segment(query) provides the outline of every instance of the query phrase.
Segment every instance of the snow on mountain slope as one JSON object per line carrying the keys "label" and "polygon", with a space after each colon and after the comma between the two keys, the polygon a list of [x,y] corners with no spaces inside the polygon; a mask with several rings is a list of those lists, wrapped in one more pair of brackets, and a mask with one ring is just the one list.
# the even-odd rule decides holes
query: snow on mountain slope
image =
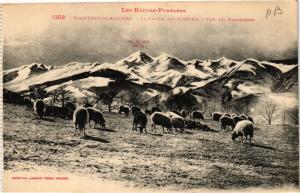
{"label": "snow on mountain slope", "polygon": [[[276,67],[276,65],[265,65],[261,62],[252,58],[239,62],[234,61],[234,63],[226,62],[220,64],[221,68],[226,69],[224,73],[217,76],[206,81],[202,81],[191,83],[191,85],[196,86],[193,89],[202,93],[210,94],[208,95],[211,96],[217,97],[224,93],[229,91],[234,98],[238,98],[246,96],[250,94],[258,94],[272,92],[273,86],[282,75],[282,73],[279,68]],[[216,63],[216,60],[214,61],[207,61],[202,64],[197,64],[200,65],[205,66],[210,68],[216,72],[219,70],[215,68],[212,68],[211,64],[204,64],[206,63]],[[213,67],[218,65],[214,64]]]}
{"label": "snow on mountain slope", "polygon": [[282,92],[287,91],[294,92],[298,92],[298,66],[295,67],[289,71],[283,74],[282,75],[275,83],[273,88],[275,92]]}
{"label": "snow on mountain slope", "polygon": [[[188,61],[184,61],[168,54],[162,54],[157,57],[152,57],[143,52],[139,51],[115,63],[84,63],[74,62],[59,66],[52,67],[42,64],[34,64],[4,71],[4,88],[17,92],[28,90],[30,85],[43,85],[48,89],[54,89],[64,85],[69,88],[78,96],[83,96],[85,91],[91,87],[106,87],[110,82],[114,81],[118,84],[125,80],[132,86],[138,86],[145,95],[152,97],[160,94],[162,99],[169,93],[185,92],[189,90],[198,91],[207,95],[212,93],[217,96],[229,89],[234,96],[241,97],[250,94],[271,92],[275,83],[283,92],[286,87],[294,87],[297,76],[290,72],[294,70],[296,65],[275,64],[270,62],[261,62],[252,58],[241,61],[235,61],[224,57],[213,60],[201,60],[197,59]],[[157,88],[165,85],[166,89],[162,90]],[[285,83],[281,85],[280,81]]]}
{"label": "snow on mountain slope", "polygon": [[84,89],[72,86],[66,86],[65,89],[70,92],[71,92],[71,93],[74,97],[78,99],[79,98],[92,97],[96,97],[96,94],[93,93]]}
{"label": "snow on mountain slope", "polygon": [[138,64],[144,64],[149,63],[153,61],[153,58],[152,57],[148,55],[143,52],[139,51],[136,52],[125,58],[115,63],[118,65],[129,65],[130,63],[133,64],[133,63]]}
{"label": "snow on mountain slope", "polygon": [[3,73],[3,75],[4,83],[9,82],[16,82],[24,80],[36,75],[41,74],[54,68],[53,66],[48,66],[44,64],[38,63],[33,63],[31,64],[22,66],[17,68],[6,70]]}
{"label": "snow on mountain slope", "polygon": [[190,90],[189,88],[185,87],[176,87],[175,89],[174,87],[172,94],[174,95],[179,94],[183,94]]}
{"label": "snow on mountain slope", "polygon": [[263,63],[262,61],[263,65],[269,65],[279,69],[282,73],[285,73],[291,70],[297,66],[298,66],[297,64],[289,65],[281,64],[277,64],[269,62],[263,61]]}
{"label": "snow on mountain slope", "polygon": [[82,63],[74,62],[64,65],[60,66],[52,70],[50,70],[42,74],[22,80],[13,81],[5,83],[5,88],[18,92],[28,90],[30,85],[39,85],[46,84],[50,82],[56,82],[60,84],[67,81],[77,79],[81,79],[89,77],[92,73],[96,73],[98,71],[104,70],[111,69],[125,75],[126,73],[129,77],[127,78],[134,83],[144,85],[142,84],[151,82],[139,76],[124,66],[118,66],[115,64],[103,63],[105,64],[89,63]]}
{"label": "snow on mountain slope", "polygon": [[47,88],[46,89],[47,92],[51,92],[56,90],[61,87],[63,87],[68,91],[70,91],[72,95],[76,98],[81,98],[89,96],[95,97],[95,94],[87,90],[92,87],[107,87],[110,82],[114,82],[114,81],[108,78],[98,77],[87,77],[89,78],[85,78],[77,80],[71,80],[57,85],[51,86]]}
{"label": "snow on mountain slope", "polygon": [[5,87],[14,91],[18,92],[26,90],[28,90],[30,85],[42,84],[46,82],[53,81],[67,77],[70,77],[74,75],[86,72],[89,72],[92,66],[90,63],[80,63],[74,62],[62,66],[58,66],[58,67],[51,70],[49,70],[43,73],[33,77],[29,77],[26,79],[14,81],[9,82],[4,84]]}
{"label": "snow on mountain slope", "polygon": [[183,72],[184,71],[186,66],[185,63],[177,58],[171,56],[167,54],[164,53],[162,54],[156,58],[155,59],[151,64],[151,70],[153,70],[155,72],[163,72],[171,69],[174,70],[181,72]]}

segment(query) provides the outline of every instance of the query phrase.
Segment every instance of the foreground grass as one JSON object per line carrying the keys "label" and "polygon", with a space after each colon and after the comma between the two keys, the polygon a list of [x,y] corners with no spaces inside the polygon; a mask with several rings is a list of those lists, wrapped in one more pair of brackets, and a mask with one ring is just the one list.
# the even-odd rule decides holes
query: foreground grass
{"label": "foreground grass", "polygon": [[[15,171],[33,170],[36,166],[46,166],[53,167],[70,172],[77,172],[96,175],[100,178],[128,182],[138,186],[154,188],[161,187],[170,187],[176,189],[199,188],[218,188],[225,189],[234,188],[279,186],[288,184],[299,185],[298,172],[299,167],[298,160],[298,128],[274,126],[270,127],[260,126],[255,129],[254,142],[252,146],[246,144],[242,145],[238,142],[232,142],[229,134],[223,131],[217,132],[189,131],[185,134],[166,134],[162,135],[153,133],[141,134],[132,132],[132,117],[124,117],[114,113],[110,114],[104,113],[108,129],[87,129],[88,137],[73,136],[74,128],[71,121],[55,118],[37,119],[30,110],[26,110],[26,107],[4,104],[4,169]],[[216,125],[207,122],[212,129],[219,131]],[[147,130],[150,131],[150,124]]]}

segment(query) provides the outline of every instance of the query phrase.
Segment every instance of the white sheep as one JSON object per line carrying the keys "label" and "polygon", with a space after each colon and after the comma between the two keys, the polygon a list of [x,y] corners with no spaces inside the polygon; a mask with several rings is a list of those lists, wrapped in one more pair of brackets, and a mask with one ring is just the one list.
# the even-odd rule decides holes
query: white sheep
{"label": "white sheep", "polygon": [[[239,135],[241,139],[241,143],[245,143],[248,138],[246,137],[250,136],[249,141],[251,145],[251,139],[253,138],[253,134],[254,126],[252,122],[248,120],[242,120],[237,123],[234,129],[231,134],[232,140],[234,141]],[[244,137],[244,141],[243,139]]]}
{"label": "white sheep", "polygon": [[89,121],[89,113],[86,108],[82,107],[77,108],[74,112],[73,116],[73,120],[75,128],[75,130],[74,134],[78,133],[77,132],[77,128],[78,129],[82,132],[83,130],[83,134],[86,135],[85,130],[86,130],[86,126]]}

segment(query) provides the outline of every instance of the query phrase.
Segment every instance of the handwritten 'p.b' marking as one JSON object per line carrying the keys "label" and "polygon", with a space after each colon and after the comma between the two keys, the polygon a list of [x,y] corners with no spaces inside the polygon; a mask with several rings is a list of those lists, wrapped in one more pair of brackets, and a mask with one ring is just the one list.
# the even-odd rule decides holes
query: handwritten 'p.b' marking
{"label": "handwritten 'p.b' marking", "polygon": [[266,14],[266,19],[267,19],[271,16],[273,15],[274,16],[278,15],[283,14],[283,10],[278,6],[276,6],[273,11],[273,9],[267,9]]}

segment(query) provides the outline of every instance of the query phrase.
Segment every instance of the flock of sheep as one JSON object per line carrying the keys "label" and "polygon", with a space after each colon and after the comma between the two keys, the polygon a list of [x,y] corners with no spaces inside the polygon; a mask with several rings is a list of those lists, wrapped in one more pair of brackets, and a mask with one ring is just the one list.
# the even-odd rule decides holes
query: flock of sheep
{"label": "flock of sheep", "polygon": [[[126,117],[131,113],[133,117],[133,125],[132,130],[136,132],[139,128],[140,133],[147,132],[146,126],[148,121],[147,115],[150,115],[151,127],[151,132],[157,132],[156,127],[161,125],[162,133],[165,133],[165,127],[168,133],[177,132],[185,133],[185,129],[209,129],[209,127],[196,120],[204,120],[203,112],[195,110],[190,113],[190,120],[187,119],[188,113],[184,110],[179,112],[177,111],[162,112],[158,107],[154,107],[150,110],[142,110],[139,106],[134,106],[130,108],[127,106],[121,105],[119,109],[119,114],[124,113]],[[250,143],[253,136],[254,124],[253,120],[251,117],[244,115],[237,115],[223,114],[218,112],[212,113],[212,121],[218,122],[222,130],[232,130],[231,135],[232,140],[234,140],[238,137],[240,137],[241,143],[245,143],[248,139]],[[85,135],[86,125],[93,121],[96,125],[98,124],[102,127],[107,127],[102,112],[95,108],[91,107],[80,107],[76,108],[71,102],[70,104],[66,104],[66,108],[63,109],[68,118],[72,113],[75,130],[76,135],[78,130]],[[47,107],[42,100],[39,99],[34,102],[34,111],[41,119],[45,114],[49,110],[48,114],[56,108]],[[56,113],[55,111],[51,113]]]}

